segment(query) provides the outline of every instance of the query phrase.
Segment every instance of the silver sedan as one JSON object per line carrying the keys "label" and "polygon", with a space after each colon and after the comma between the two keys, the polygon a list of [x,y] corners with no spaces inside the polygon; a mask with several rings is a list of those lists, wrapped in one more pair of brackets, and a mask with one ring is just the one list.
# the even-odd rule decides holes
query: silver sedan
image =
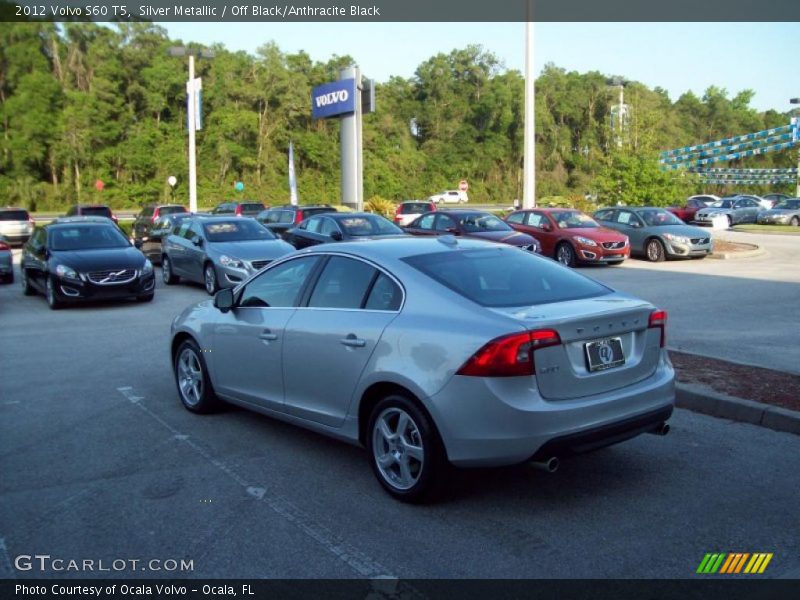
{"label": "silver sedan", "polygon": [[616,443],[644,432],[666,433],[674,402],[674,372],[664,347],[666,314],[645,301],[614,291],[551,260],[507,245],[445,237],[437,238],[402,238],[319,246],[284,257],[235,288],[220,290],[213,299],[188,308],[171,324],[171,356],[180,400],[190,412],[211,413],[224,400],[367,448],[372,469],[385,490],[402,501],[422,501],[441,489],[448,466],[497,466],[529,461],[553,472],[560,457]]}

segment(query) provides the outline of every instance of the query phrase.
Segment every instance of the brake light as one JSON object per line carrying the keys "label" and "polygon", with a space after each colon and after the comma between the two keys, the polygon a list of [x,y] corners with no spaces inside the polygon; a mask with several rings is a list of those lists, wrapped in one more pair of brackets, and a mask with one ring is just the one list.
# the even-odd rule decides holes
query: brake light
{"label": "brake light", "polygon": [[296,211],[295,220],[295,225],[299,225],[302,222],[303,218],[303,212],[302,210],[298,210]]}
{"label": "brake light", "polygon": [[10,250],[10,246],[6,243],[4,242],[0,242],[0,250],[6,251],[4,250]]}
{"label": "brake light", "polygon": [[656,328],[660,329],[660,347],[665,347],[666,330],[665,330],[667,319],[667,311],[663,310],[657,310],[650,313],[648,328]]}
{"label": "brake light", "polygon": [[490,341],[479,350],[457,371],[457,375],[484,377],[496,377],[529,376],[535,374],[534,352],[538,349],[559,345],[561,341],[558,333],[551,329],[543,329],[528,332],[512,334],[500,337]]}
{"label": "brake light", "polygon": [[235,215],[237,216],[241,216],[242,214],[242,206],[240,205],[238,205],[235,210]]}

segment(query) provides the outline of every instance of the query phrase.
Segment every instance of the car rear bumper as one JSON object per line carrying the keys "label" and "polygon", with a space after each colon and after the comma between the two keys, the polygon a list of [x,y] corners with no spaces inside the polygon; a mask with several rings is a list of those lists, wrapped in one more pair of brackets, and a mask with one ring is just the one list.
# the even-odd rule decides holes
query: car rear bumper
{"label": "car rear bumper", "polygon": [[[646,379],[611,392],[569,400],[550,401],[543,399],[534,383],[521,394],[519,384],[504,378],[486,379],[456,376],[437,394],[428,399],[427,405],[438,427],[450,461],[458,466],[495,466],[519,463],[541,455],[560,440],[571,440],[562,448],[565,453],[580,452],[632,437],[659,424],[669,417],[674,405],[674,370],[663,352],[655,372]],[[593,446],[589,438],[596,438]]]}
{"label": "car rear bumper", "polygon": [[80,281],[64,278],[57,278],[56,294],[60,300],[69,301],[96,301],[137,297],[138,296],[153,293],[155,288],[155,280],[154,273],[138,277],[129,283],[106,285],[99,285],[84,281]]}

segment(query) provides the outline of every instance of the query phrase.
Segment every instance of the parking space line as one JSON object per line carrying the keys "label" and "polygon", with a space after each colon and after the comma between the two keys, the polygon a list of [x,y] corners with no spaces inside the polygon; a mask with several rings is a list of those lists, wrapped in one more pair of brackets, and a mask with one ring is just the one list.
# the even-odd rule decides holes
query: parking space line
{"label": "parking space line", "polygon": [[[347,543],[327,528],[316,522],[307,514],[284,497],[265,488],[251,483],[229,466],[196,443],[186,434],[177,429],[151,410],[143,403],[144,397],[136,394],[130,385],[116,388],[129,402],[137,407],[172,433],[175,439],[183,442],[197,453],[243,488],[248,495],[266,504],[269,508],[295,526],[305,534],[314,540],[325,550],[344,562],[360,576],[376,580],[376,584],[383,589],[395,587],[391,584],[398,579],[389,573],[388,569],[364,553]],[[423,595],[406,584],[401,584],[408,597],[420,597]]]}
{"label": "parking space line", "polygon": [[11,579],[15,578],[15,573],[12,567],[7,547],[5,542],[5,538],[0,537],[0,580],[5,579]]}

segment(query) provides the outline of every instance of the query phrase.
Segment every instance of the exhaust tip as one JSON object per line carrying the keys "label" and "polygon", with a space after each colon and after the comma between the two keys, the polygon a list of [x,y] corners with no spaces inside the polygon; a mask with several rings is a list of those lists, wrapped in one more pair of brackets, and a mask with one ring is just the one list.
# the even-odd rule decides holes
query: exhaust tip
{"label": "exhaust tip", "polygon": [[649,432],[655,435],[665,436],[669,433],[670,429],[670,425],[666,423],[662,423]]}
{"label": "exhaust tip", "polygon": [[559,459],[554,456],[547,459],[540,461],[534,461],[536,460],[530,462],[531,466],[538,469],[549,473],[553,473],[557,471],[559,467],[560,463]]}

